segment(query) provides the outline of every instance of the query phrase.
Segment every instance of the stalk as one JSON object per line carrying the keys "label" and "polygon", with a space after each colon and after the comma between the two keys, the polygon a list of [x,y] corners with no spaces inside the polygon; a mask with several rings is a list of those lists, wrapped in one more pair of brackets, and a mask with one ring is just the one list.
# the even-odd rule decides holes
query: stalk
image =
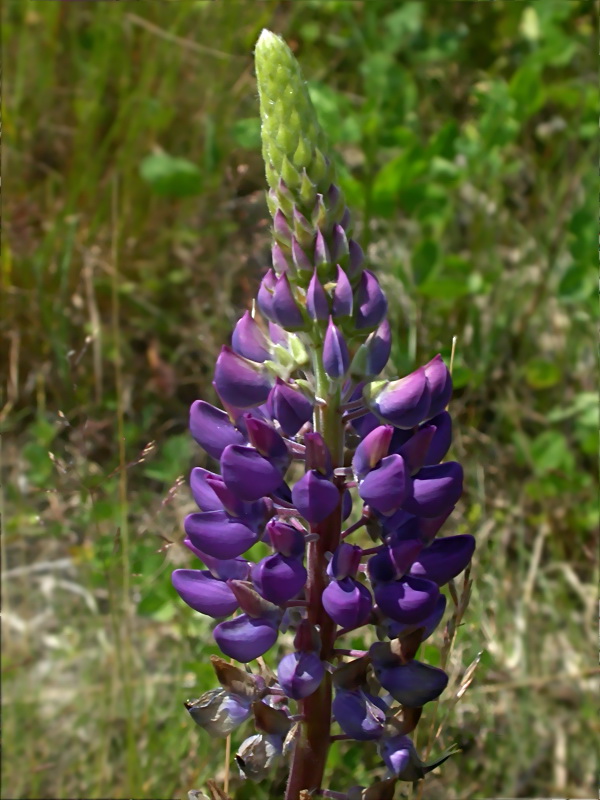
{"label": "stalk", "polygon": [[[285,796],[285,800],[299,800],[301,789],[321,789],[330,743],[332,688],[331,674],[327,672],[318,690],[300,703],[304,722],[302,735],[295,747]],[[320,628],[322,648],[321,659],[331,661],[335,653],[336,625],[323,608],[322,595],[327,583],[325,554],[336,549],[340,541],[342,525],[341,501],[343,490],[344,478],[335,478],[340,490],[340,502],[334,512],[320,524],[311,526],[311,532],[318,534],[319,538],[308,545],[307,558],[308,579],[306,589],[309,621]],[[314,374],[316,379],[317,395],[327,400],[326,405],[315,408],[315,430],[322,435],[330,450],[334,468],[341,466],[343,461],[343,427],[340,410],[340,391],[336,386],[332,386],[323,368],[322,348],[316,348],[313,359]]]}

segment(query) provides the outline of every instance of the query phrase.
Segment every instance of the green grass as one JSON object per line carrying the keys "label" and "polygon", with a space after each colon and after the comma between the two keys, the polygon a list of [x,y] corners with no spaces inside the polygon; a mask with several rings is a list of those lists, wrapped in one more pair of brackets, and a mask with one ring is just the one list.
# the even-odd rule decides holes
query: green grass
{"label": "green grass", "polygon": [[[473,596],[448,662],[454,686],[482,650],[473,682],[457,702],[452,687],[419,724],[419,748],[443,721],[433,753],[458,742],[464,749],[407,796],[429,800],[505,797],[592,797],[598,729],[592,702],[598,671],[589,646],[595,596],[597,423],[592,296],[596,206],[591,166],[595,153],[597,93],[593,2],[512,3],[320,2],[35,3],[12,0],[3,5],[6,83],[4,106],[5,228],[0,271],[3,303],[0,332],[8,356],[0,402],[3,486],[3,796],[13,798],[82,797],[182,797],[212,778],[223,784],[224,746],[192,727],[181,702],[214,685],[208,656],[215,651],[207,620],[180,606],[169,583],[171,568],[189,562],[181,545],[183,516],[193,507],[181,478],[202,458],[186,433],[187,407],[199,396],[211,399],[212,362],[240,311],[249,306],[268,257],[268,231],[251,50],[264,25],[285,35],[302,62],[318,112],[340,156],[341,177],[372,265],[388,291],[395,337],[394,362],[399,375],[455,343],[455,457],[466,465],[466,492],[449,531],[477,535]],[[332,790],[363,783],[381,772],[374,747],[335,746],[330,761]],[[242,800],[281,797],[284,775],[274,787],[243,785],[232,771],[231,793]],[[430,663],[439,663],[442,630],[424,651]]]}

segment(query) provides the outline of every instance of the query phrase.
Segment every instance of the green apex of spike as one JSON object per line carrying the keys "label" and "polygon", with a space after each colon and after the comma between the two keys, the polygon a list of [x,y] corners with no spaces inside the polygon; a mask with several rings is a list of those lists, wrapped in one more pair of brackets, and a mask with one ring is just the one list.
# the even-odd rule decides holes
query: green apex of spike
{"label": "green apex of spike", "polygon": [[299,65],[291,50],[281,37],[264,28],[259,38],[255,50],[255,62],[260,103],[262,146],[268,184],[276,191],[281,177],[293,192],[300,192],[303,182],[304,171],[317,190],[324,193],[335,178],[333,165],[325,136],[320,126]]}

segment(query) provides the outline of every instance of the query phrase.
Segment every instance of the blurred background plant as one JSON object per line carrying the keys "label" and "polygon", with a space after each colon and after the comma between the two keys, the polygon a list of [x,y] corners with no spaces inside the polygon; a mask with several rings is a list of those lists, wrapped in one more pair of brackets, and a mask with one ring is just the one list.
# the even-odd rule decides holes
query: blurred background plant
{"label": "blurred background plant", "polygon": [[[587,0],[491,3],[306,0],[302,2],[40,3],[11,0],[2,7],[6,82],[4,105],[5,231],[1,261],[3,378],[0,419],[3,435],[3,797],[179,797],[210,779],[224,782],[222,746],[192,726],[181,702],[213,685],[208,627],[175,597],[169,578],[172,565],[189,562],[181,546],[183,517],[192,506],[185,484],[188,469],[202,460],[186,431],[188,405],[199,396],[212,401],[212,365],[236,318],[248,306],[268,260],[268,233],[252,50],[262,26],[283,34],[302,62],[319,115],[339,154],[342,182],[370,259],[390,297],[397,372],[401,375],[439,351],[448,357],[455,336],[455,457],[467,466],[466,491],[452,532],[473,532],[478,539],[473,600],[457,636],[450,664],[455,687],[420,726],[439,734],[439,748],[458,743],[464,750],[413,792],[414,798],[592,796],[598,727],[592,699],[598,673],[589,643],[595,603],[597,406],[593,355],[596,117],[598,98],[595,44],[597,5]],[[331,753],[331,788],[370,781],[379,762],[374,751],[338,745]],[[232,771],[230,790],[237,798],[279,798],[278,788],[243,786]],[[425,648],[428,662],[440,663],[441,636]],[[473,684],[465,691],[465,671],[482,650]]]}

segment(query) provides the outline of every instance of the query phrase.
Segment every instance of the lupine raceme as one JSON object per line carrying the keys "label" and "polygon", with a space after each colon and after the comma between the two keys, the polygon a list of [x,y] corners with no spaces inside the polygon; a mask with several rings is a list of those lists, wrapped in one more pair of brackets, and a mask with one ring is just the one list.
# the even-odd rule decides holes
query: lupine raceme
{"label": "lupine raceme", "polygon": [[[438,698],[449,681],[445,671],[418,661],[418,649],[443,619],[447,599],[440,589],[468,566],[476,543],[471,535],[437,536],[462,493],[463,472],[459,463],[444,460],[451,445],[452,425],[447,407],[452,391],[451,373],[439,355],[401,379],[381,378],[392,349],[386,297],[353,235],[352,217],[336,179],[335,167],[296,60],[281,37],[264,30],[255,51],[269,207],[273,220],[272,264],[261,281],[253,311],[244,313],[217,359],[213,384],[223,409],[198,399],[190,409],[190,429],[195,440],[218,465],[220,470],[192,469],[191,491],[200,511],[185,518],[185,544],[205,568],[176,569],[171,580],[182,600],[198,612],[218,620],[212,635],[225,658],[212,657],[220,687],[185,705],[194,720],[212,736],[224,736],[251,719],[255,729],[241,745],[235,758],[244,777],[261,781],[281,759],[290,765],[285,800],[309,796],[371,800],[392,799],[397,781],[417,781],[448,757],[422,762],[411,738],[425,704]],[[370,787],[350,787],[346,793],[322,786],[328,750],[344,739],[375,742],[388,774]],[[281,632],[293,644],[272,673],[261,657],[277,645]],[[372,627],[371,646],[362,652],[344,648],[344,636]],[[255,562],[250,553],[258,541],[267,544],[270,554]],[[366,533],[371,540],[367,549],[352,542]]]}

